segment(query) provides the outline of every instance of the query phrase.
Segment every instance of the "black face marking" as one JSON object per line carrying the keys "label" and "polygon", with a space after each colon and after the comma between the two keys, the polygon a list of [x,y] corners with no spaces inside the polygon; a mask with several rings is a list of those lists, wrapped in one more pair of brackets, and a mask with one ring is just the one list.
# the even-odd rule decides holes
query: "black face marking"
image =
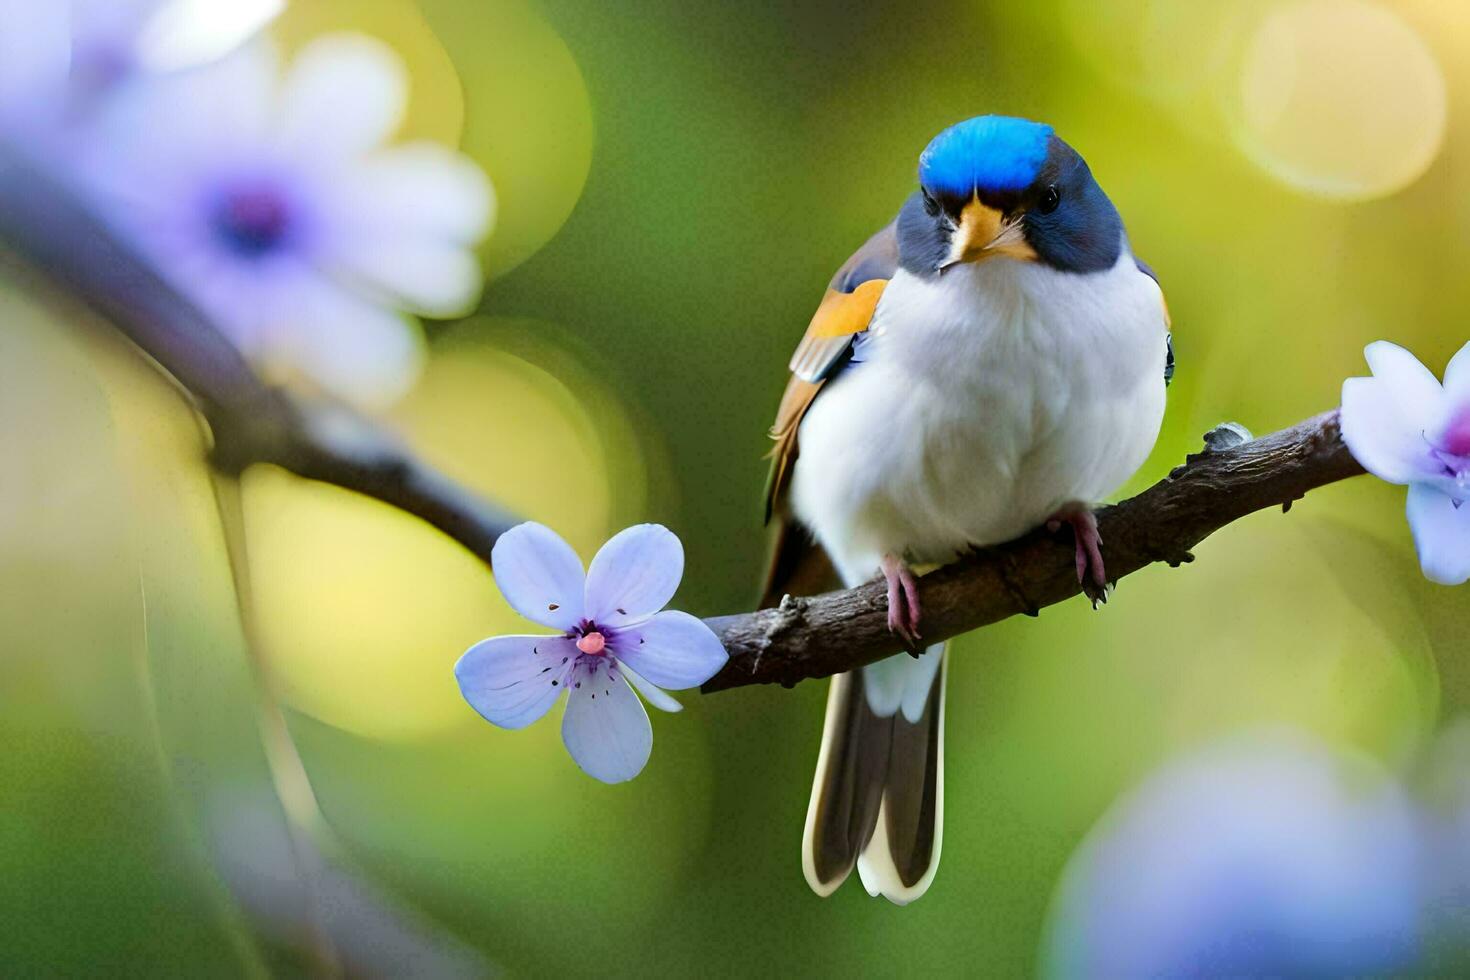
{"label": "black face marking", "polygon": [[938,267],[948,254],[951,221],[938,204],[934,204],[934,213],[930,213],[928,201],[934,201],[922,192],[915,192],[907,200],[900,211],[897,221],[900,266],[916,276],[927,277],[936,276]]}
{"label": "black face marking", "polygon": [[1166,334],[1166,361],[1164,373],[1164,377],[1166,388],[1171,384],[1175,374],[1175,358],[1174,349],[1172,343],[1172,333]]}
{"label": "black face marking", "polygon": [[1095,180],[1083,157],[1054,135],[1050,143],[1048,158],[1035,185],[1028,192],[1032,205],[1026,210],[1023,226],[1026,238],[1042,262],[1064,271],[1084,273],[1108,270],[1116,264],[1123,248],[1123,226],[1117,211]]}

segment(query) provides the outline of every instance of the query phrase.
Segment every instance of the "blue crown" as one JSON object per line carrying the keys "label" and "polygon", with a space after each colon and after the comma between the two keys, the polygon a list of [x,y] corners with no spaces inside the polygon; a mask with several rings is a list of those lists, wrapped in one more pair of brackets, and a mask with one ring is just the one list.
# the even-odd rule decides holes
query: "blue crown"
{"label": "blue crown", "polygon": [[1033,183],[1046,159],[1053,130],[1050,126],[1017,118],[990,115],[973,118],[949,127],[933,139],[920,156],[919,173],[921,184],[932,191],[967,197],[977,190],[1012,192],[1025,189]]}

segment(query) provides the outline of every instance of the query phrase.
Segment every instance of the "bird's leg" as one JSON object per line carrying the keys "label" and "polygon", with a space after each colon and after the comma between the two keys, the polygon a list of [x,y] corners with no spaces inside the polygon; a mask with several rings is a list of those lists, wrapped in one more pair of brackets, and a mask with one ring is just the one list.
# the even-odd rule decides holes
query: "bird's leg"
{"label": "bird's leg", "polygon": [[1090,508],[1082,504],[1068,504],[1047,520],[1046,526],[1049,532],[1057,532],[1063,524],[1070,526],[1074,535],[1076,569],[1079,582],[1095,608],[1099,601],[1106,602],[1107,576],[1101,550],[1102,541],[1095,516]]}
{"label": "bird's leg", "polygon": [[909,567],[901,558],[885,554],[880,565],[887,584],[888,628],[902,639],[910,649],[917,649],[920,640],[919,625],[921,614],[916,579]]}

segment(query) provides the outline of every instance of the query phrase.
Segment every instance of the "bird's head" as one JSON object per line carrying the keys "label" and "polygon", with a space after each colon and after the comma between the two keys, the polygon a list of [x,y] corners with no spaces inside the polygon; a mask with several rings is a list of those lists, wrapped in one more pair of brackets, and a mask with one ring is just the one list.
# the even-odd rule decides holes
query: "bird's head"
{"label": "bird's head", "polygon": [[980,116],[949,127],[932,140],[919,159],[920,190],[907,201],[899,217],[900,260],[907,270],[923,275],[934,275],[961,264],[1000,259],[1039,262],[1065,271],[1086,272],[1111,268],[1123,247],[1121,219],[1098,185],[1084,160],[1047,125],[1005,116]]}

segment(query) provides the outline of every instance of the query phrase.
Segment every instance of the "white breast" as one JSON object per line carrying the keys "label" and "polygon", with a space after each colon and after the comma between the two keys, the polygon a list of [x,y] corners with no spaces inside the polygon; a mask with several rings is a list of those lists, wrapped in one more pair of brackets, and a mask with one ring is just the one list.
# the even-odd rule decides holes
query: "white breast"
{"label": "white breast", "polygon": [[864,356],[827,385],[802,422],[791,497],[796,516],[813,530],[849,584],[872,578],[884,553],[907,555],[912,561],[946,561],[968,545],[1000,543],[1032,529],[1069,501],[1099,502],[1126,481],[1145,460],[1157,436],[1164,409],[1165,316],[1160,290],[1126,251],[1108,272],[1080,275],[1004,259],[953,268],[937,279],[921,279],[900,270],[884,291]]}

